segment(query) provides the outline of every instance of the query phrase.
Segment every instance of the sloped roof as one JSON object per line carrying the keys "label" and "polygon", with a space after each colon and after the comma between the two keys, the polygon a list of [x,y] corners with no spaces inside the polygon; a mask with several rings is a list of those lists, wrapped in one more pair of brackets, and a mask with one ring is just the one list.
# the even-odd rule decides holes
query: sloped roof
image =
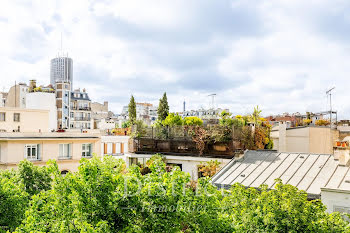
{"label": "sloped roof", "polygon": [[238,160],[233,159],[212,178],[212,183],[218,187],[228,188],[233,184],[238,182],[247,187],[253,187],[257,188],[263,184],[267,184],[270,189],[274,188],[276,183],[275,179],[280,178],[284,184],[290,184],[298,188],[307,192],[310,198],[320,198],[321,188],[339,189],[346,190],[350,190],[350,167],[340,166],[338,161],[333,159],[333,155],[325,154],[289,153],[279,153],[271,151],[246,151],[243,158]]}

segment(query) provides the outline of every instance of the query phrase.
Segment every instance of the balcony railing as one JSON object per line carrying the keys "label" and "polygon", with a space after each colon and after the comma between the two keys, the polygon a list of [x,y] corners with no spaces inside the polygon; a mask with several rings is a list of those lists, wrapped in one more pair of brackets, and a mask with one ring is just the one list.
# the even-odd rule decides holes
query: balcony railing
{"label": "balcony railing", "polygon": [[71,160],[72,158],[72,156],[58,156],[58,159],[61,160]]}
{"label": "balcony railing", "polygon": [[90,121],[91,119],[91,117],[74,117],[74,121]]}
{"label": "balcony railing", "polygon": [[71,110],[89,111],[91,111],[91,107],[77,107],[73,106],[72,105]]}

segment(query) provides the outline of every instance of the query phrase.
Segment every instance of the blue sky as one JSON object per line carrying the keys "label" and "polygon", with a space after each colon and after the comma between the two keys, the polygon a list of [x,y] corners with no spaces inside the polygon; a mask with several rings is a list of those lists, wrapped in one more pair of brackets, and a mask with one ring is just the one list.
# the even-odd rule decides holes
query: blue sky
{"label": "blue sky", "polygon": [[255,105],[259,105],[265,115],[287,112],[324,111],[327,105],[326,89],[336,86],[333,97],[333,108],[338,110],[340,118],[350,117],[349,85],[350,77],[350,1],[344,0],[267,0],[240,0],[236,1],[222,0],[110,0],[38,1],[4,0],[0,12],[0,69],[0,88],[5,90],[16,81],[25,81],[35,78],[41,84],[49,84],[49,61],[59,53],[61,33],[63,34],[63,48],[74,61],[74,87],[86,88],[94,101],[110,101],[111,110],[117,113],[121,111],[122,106],[127,104],[132,93],[139,102],[150,102],[156,104],[165,90],[168,94],[171,111],[181,111],[184,98],[189,109],[208,107],[210,101],[208,95],[212,93],[217,93],[216,105],[223,108],[228,108],[234,113],[249,113]]}

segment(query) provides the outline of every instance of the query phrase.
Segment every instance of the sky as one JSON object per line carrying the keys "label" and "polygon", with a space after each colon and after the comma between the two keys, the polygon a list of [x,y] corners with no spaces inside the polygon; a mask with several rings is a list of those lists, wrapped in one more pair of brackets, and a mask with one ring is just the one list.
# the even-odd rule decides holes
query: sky
{"label": "sky", "polygon": [[184,99],[187,109],[209,108],[211,100],[208,95],[216,93],[215,106],[229,109],[234,114],[246,114],[252,112],[254,106],[259,105],[263,115],[311,111],[316,112],[329,110],[329,100],[325,92],[333,86],[332,105],[340,119],[350,118],[350,1],[345,0],[159,0],[59,0],[2,0],[0,11],[0,90],[6,90],[16,82],[27,82],[35,78],[39,84],[48,85],[50,81],[50,62],[61,50],[61,33],[62,37],[62,48],[74,61],[74,88],[85,88],[93,102],[109,101],[112,112],[120,113],[123,106],[128,104],[131,95],[135,96],[136,101],[157,104],[163,93],[167,92],[171,111],[182,111]]}

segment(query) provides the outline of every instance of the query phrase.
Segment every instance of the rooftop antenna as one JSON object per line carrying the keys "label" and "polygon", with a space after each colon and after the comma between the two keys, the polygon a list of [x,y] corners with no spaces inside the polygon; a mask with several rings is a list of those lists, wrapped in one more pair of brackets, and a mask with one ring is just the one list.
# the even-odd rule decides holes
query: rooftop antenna
{"label": "rooftop antenna", "polygon": [[332,91],[336,88],[334,87],[332,88],[327,91],[326,92],[327,96],[329,96],[330,102],[330,112],[329,110],[330,114],[330,127],[332,127],[332,97],[331,99],[332,95]]}
{"label": "rooftop antenna", "polygon": [[63,40],[62,31],[61,34],[61,45],[60,50],[63,57]]}
{"label": "rooftop antenna", "polygon": [[214,93],[207,96],[211,97],[211,104],[210,108],[215,109],[215,100],[216,94]]}

